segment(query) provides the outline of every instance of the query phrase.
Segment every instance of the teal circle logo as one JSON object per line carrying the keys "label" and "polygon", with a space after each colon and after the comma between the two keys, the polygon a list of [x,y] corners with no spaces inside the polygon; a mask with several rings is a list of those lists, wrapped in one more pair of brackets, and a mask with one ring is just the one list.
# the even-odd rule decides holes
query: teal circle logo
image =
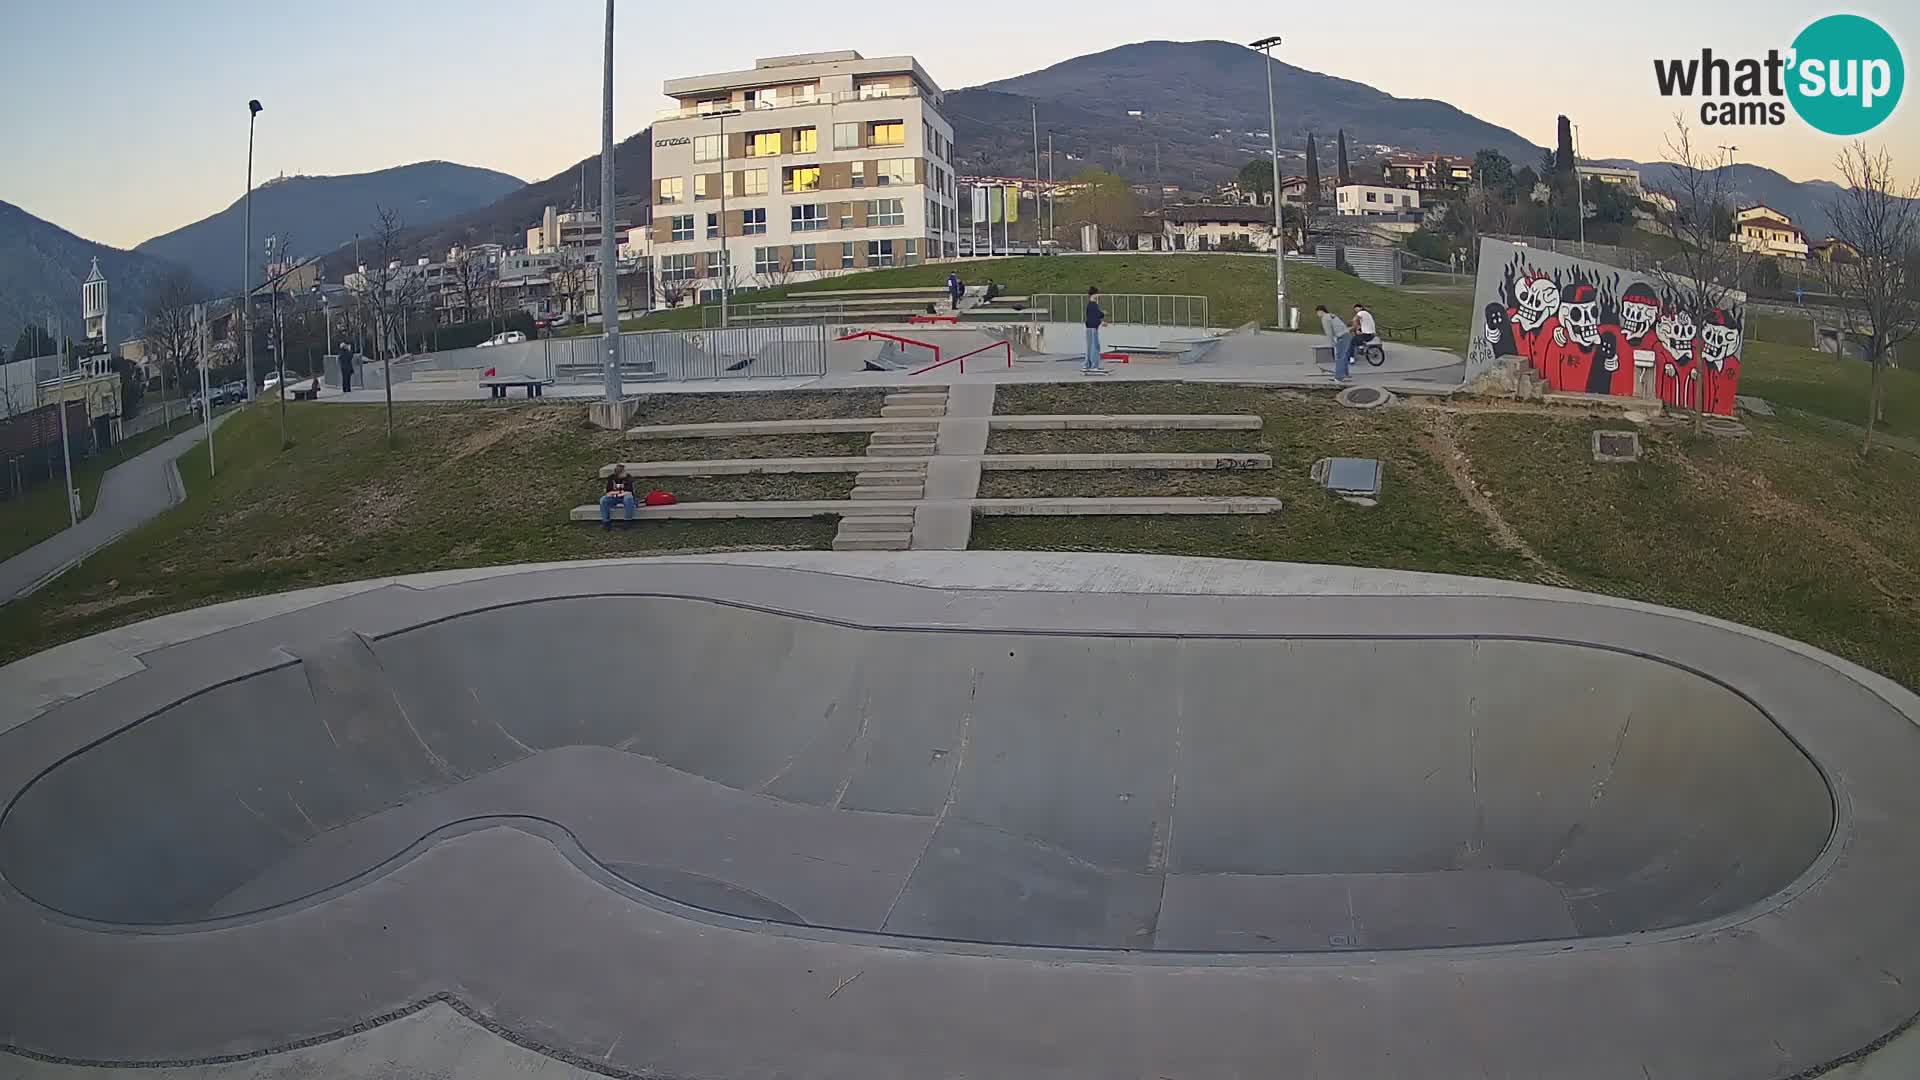
{"label": "teal circle logo", "polygon": [[1900,50],[1891,36],[1876,22],[1854,14],[1825,16],[1806,27],[1792,42],[1794,61],[1786,92],[1795,110],[1806,123],[1823,132],[1843,137],[1869,132],[1894,112],[1904,86],[1904,67]]}

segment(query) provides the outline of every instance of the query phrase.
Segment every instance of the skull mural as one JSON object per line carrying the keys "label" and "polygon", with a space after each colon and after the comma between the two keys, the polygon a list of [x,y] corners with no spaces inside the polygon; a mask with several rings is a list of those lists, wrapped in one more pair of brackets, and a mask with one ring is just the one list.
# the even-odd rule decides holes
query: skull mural
{"label": "skull mural", "polygon": [[1696,334],[1694,320],[1688,312],[1669,308],[1657,318],[1656,330],[1660,341],[1675,362],[1684,364],[1691,362]]}
{"label": "skull mural", "polygon": [[1558,308],[1558,318],[1570,341],[1585,349],[1593,349],[1598,343],[1600,334],[1599,297],[1597,290],[1591,284],[1575,283],[1567,286],[1561,291]]}
{"label": "skull mural", "polygon": [[1740,342],[1740,333],[1732,318],[1723,310],[1715,310],[1708,317],[1699,331],[1701,359],[1716,369],[1722,368],[1728,359],[1737,354]]}
{"label": "skull mural", "polygon": [[1535,274],[1523,281],[1518,290],[1516,319],[1524,330],[1536,331],[1551,317],[1555,314],[1561,302],[1561,291],[1547,276]]}
{"label": "skull mural", "polygon": [[1627,289],[1620,303],[1619,325],[1624,337],[1631,342],[1640,342],[1653,330],[1660,311],[1660,303],[1652,288],[1644,283],[1637,283]]}

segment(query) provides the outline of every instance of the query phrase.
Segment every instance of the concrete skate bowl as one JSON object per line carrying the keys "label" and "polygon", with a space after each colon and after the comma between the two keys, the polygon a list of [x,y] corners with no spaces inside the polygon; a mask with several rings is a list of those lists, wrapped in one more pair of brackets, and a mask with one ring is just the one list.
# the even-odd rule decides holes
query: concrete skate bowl
{"label": "concrete skate bowl", "polygon": [[0,873],[29,899],[78,920],[144,926],[190,924],[284,908],[371,882],[446,836],[491,823],[564,834],[592,869],[679,905],[772,923],[1000,945],[1220,952],[1430,948],[1612,936],[1685,926],[1764,906],[1819,858],[1834,827],[1834,803],[1820,772],[1756,704],[1715,681],[1657,659],[1599,647],[1494,637],[1325,639],[869,629],[697,599],[634,596],[550,599],[466,613],[371,639],[345,634],[280,666],[199,691],[63,758],[23,788],[0,819]]}

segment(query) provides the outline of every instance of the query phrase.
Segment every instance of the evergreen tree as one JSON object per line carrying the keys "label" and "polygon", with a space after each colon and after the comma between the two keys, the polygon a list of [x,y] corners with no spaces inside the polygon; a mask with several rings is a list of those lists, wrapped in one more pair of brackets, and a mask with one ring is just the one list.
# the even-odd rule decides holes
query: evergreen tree
{"label": "evergreen tree", "polygon": [[1557,120],[1557,148],[1554,158],[1554,172],[1563,174],[1572,172],[1575,166],[1571,126],[1569,118],[1561,114]]}
{"label": "evergreen tree", "polygon": [[1310,208],[1320,205],[1320,177],[1314,136],[1309,131],[1306,144],[1306,172],[1307,190],[1303,203]]}
{"label": "evergreen tree", "polygon": [[1338,133],[1337,170],[1338,183],[1343,186],[1353,183],[1350,168],[1347,145],[1343,128]]}

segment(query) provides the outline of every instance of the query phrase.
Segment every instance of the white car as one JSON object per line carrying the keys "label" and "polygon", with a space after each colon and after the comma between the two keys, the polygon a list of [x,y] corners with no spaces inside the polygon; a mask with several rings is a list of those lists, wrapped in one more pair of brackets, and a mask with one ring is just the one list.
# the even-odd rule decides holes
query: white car
{"label": "white car", "polygon": [[511,331],[495,335],[477,347],[488,347],[502,345],[523,343],[528,339],[523,331]]}

